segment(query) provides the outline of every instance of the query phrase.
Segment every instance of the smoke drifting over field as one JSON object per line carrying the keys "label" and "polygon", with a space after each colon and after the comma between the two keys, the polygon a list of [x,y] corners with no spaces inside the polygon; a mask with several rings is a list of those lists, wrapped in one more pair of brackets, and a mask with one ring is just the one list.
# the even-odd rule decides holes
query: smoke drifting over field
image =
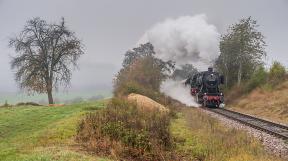
{"label": "smoke drifting over field", "polygon": [[201,15],[191,16],[186,16],[175,19],[167,19],[163,22],[159,23],[155,25],[145,33],[143,37],[142,37],[138,43],[151,42],[155,48],[156,56],[161,59],[166,61],[168,60],[172,60],[176,62],[176,65],[192,64],[199,69],[203,70],[210,65],[211,60],[215,59],[219,53],[219,39],[220,35],[214,25],[208,24],[206,15],[202,14]]}
{"label": "smoke drifting over field", "polygon": [[171,79],[167,79],[169,80],[164,81],[161,86],[161,87],[160,91],[171,97],[189,106],[199,107],[197,106],[199,106],[196,102],[194,98],[190,94],[190,89],[187,85],[187,87],[184,86],[183,81],[176,81]]}

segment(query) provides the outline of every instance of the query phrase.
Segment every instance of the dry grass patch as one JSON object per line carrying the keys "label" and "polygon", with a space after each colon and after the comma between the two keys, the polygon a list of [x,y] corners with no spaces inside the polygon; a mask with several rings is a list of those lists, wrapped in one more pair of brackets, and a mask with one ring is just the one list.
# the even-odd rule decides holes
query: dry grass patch
{"label": "dry grass patch", "polygon": [[131,93],[133,94],[129,94],[127,100],[132,103],[136,103],[137,106],[141,111],[146,112],[152,112],[156,110],[156,111],[163,112],[169,112],[169,109],[153,100],[145,96],[139,94]]}
{"label": "dry grass patch", "polygon": [[282,122],[283,123],[288,124],[288,81],[287,81],[283,83],[270,90],[263,88],[259,88],[253,91],[249,94],[240,99],[229,106],[232,109],[237,111],[254,115],[268,119],[278,122]]}

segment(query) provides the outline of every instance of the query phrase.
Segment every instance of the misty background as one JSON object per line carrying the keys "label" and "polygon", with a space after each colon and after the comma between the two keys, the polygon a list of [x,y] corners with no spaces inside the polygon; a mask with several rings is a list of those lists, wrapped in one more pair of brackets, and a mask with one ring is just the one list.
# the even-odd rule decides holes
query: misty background
{"label": "misty background", "polygon": [[250,16],[258,21],[259,29],[266,37],[267,48],[266,46],[267,56],[265,61],[269,65],[275,59],[288,66],[288,46],[286,45],[288,37],[288,0],[277,0],[273,1],[267,0],[220,0],[216,1],[202,0],[186,0],[176,1],[160,0],[156,1],[148,0],[144,1],[126,0],[117,1],[107,0],[24,0],[0,0],[0,86],[0,105],[4,100],[13,101],[16,97],[18,101],[28,101],[38,99],[46,99],[46,96],[38,96],[28,97],[19,90],[14,80],[14,76],[9,63],[14,53],[13,49],[8,48],[8,39],[18,34],[23,28],[27,20],[36,17],[40,17],[48,22],[59,22],[62,16],[66,19],[68,27],[82,40],[85,45],[85,54],[80,58],[79,65],[79,69],[74,72],[72,77],[71,86],[67,91],[60,90],[60,94],[55,96],[64,99],[80,97],[86,98],[100,94],[107,96],[111,95],[113,78],[120,68],[124,54],[128,49],[133,48],[154,25],[165,21],[167,18],[176,19],[183,16],[193,16],[201,14],[205,15],[208,23],[214,25],[220,34],[225,33],[229,25],[235,23],[240,19]]}

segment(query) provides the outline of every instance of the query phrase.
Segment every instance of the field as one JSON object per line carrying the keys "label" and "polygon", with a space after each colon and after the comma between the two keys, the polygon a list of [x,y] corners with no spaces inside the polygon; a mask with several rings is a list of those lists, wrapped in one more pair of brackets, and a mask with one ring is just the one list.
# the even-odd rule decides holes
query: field
{"label": "field", "polygon": [[87,154],[82,153],[77,146],[75,146],[74,138],[79,120],[85,113],[104,107],[104,100],[99,102],[82,103],[69,106],[57,107],[24,107],[0,108],[0,160],[11,161],[23,161],[44,160],[42,161],[55,160],[67,161],[74,160],[76,161],[81,160],[106,160],[100,158],[92,157]]}
{"label": "field", "polygon": [[[76,161],[81,160],[89,161],[100,160],[109,160],[106,158],[102,158],[89,153],[75,142],[75,136],[80,119],[87,113],[102,109],[106,106],[107,101],[100,101],[96,102],[88,102],[60,107],[48,107],[44,106],[36,107],[28,106],[8,108],[0,108],[0,160],[7,161],[49,161],[53,160],[68,161],[72,160]],[[194,109],[184,108],[178,112],[177,117],[173,119],[170,127],[172,135],[175,139],[175,151],[186,160],[255,160],[263,161],[275,160],[280,160],[266,153],[263,149],[262,145],[256,140],[248,136],[244,132],[237,130],[225,128],[216,120]]]}

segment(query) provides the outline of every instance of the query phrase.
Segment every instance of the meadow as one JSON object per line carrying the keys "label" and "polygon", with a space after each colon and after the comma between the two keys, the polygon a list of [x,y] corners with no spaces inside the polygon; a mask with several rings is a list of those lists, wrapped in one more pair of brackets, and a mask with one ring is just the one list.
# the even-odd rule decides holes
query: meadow
{"label": "meadow", "polygon": [[[77,142],[76,136],[80,126],[81,120],[85,119],[87,114],[104,111],[108,105],[108,100],[102,100],[94,102],[85,102],[69,105],[57,107],[35,106],[4,107],[0,108],[0,160],[3,161],[93,161],[103,161],[113,159],[113,156],[101,155],[88,150]],[[243,131],[232,129],[228,129],[215,119],[210,117],[194,108],[186,107],[178,107],[176,116],[172,117],[170,126],[169,127],[172,140],[172,148],[166,152],[172,154],[181,160],[223,160],[232,161],[236,160],[276,161],[281,159],[267,153],[259,141],[249,136]],[[114,134],[118,134],[117,130]],[[96,121],[94,124],[98,125]]]}
{"label": "meadow", "polygon": [[5,108],[0,108],[0,160],[7,161],[29,161],[38,160],[45,161],[56,160],[65,161],[76,160],[74,161],[83,160],[106,160],[100,158],[89,156],[91,155],[82,153],[80,148],[74,143],[74,138],[79,121],[84,114],[103,108],[105,105],[105,101],[101,101],[97,102],[81,103],[61,107],[33,106],[28,106]]}

